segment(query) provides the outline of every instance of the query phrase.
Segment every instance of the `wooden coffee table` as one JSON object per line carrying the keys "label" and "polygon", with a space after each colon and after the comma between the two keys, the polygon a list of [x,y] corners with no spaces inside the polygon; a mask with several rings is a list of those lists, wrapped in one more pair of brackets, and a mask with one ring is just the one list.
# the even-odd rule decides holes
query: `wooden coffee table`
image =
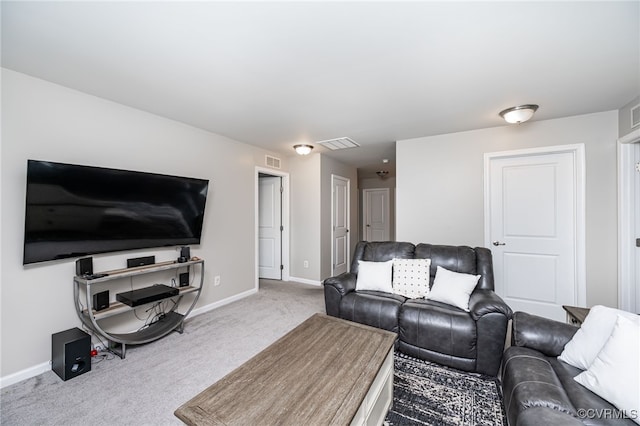
{"label": "wooden coffee table", "polygon": [[178,408],[174,414],[188,425],[311,425],[381,424],[392,404],[393,382],[393,346],[397,334],[321,314],[315,314],[284,336],[241,366]]}

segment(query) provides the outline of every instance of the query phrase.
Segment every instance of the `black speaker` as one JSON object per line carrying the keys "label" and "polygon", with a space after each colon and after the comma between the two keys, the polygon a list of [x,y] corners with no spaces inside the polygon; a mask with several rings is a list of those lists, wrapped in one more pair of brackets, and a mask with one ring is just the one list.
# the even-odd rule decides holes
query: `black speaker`
{"label": "black speaker", "polygon": [[64,381],[85,373],[91,370],[91,340],[90,335],[77,328],[73,328],[68,330],[52,334],[52,370]]}
{"label": "black speaker", "polygon": [[186,261],[190,260],[190,247],[186,246],[180,248],[180,257],[178,258],[178,262],[181,263],[188,262]]}
{"label": "black speaker", "polygon": [[76,275],[79,276],[89,275],[93,274],[93,268],[92,257],[85,257],[87,258],[82,258],[77,260],[76,263]]}
{"label": "black speaker", "polygon": [[109,290],[104,291],[93,294],[93,307],[96,311],[100,311],[105,309],[109,307]]}
{"label": "black speaker", "polygon": [[179,276],[179,287],[185,287],[189,285],[189,272],[184,272],[186,273],[180,273]]}
{"label": "black speaker", "polygon": [[155,264],[155,255],[151,256],[148,256],[136,258],[133,258],[127,259],[127,267],[130,268],[149,265]]}

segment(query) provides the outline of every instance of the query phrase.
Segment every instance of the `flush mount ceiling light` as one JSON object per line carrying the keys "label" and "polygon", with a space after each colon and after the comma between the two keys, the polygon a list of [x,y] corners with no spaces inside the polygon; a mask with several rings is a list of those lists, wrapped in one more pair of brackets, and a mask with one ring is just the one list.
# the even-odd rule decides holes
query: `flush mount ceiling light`
{"label": "flush mount ceiling light", "polygon": [[308,144],[298,144],[293,146],[293,147],[297,154],[302,155],[307,155],[310,153],[313,148],[313,146]]}
{"label": "flush mount ceiling light", "polygon": [[381,170],[376,172],[376,174],[382,179],[386,177],[388,175],[389,171],[385,170]]}
{"label": "flush mount ceiling light", "polygon": [[534,104],[526,104],[528,105],[523,105],[509,108],[502,111],[498,114],[508,123],[515,124],[519,124],[524,122],[530,119],[535,113],[539,106]]}

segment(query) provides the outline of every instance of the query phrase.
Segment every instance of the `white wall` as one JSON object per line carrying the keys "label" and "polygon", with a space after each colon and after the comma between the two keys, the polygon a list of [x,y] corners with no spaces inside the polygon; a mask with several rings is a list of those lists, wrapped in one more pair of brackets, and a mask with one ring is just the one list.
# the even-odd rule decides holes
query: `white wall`
{"label": "white wall", "polygon": [[[320,198],[321,184],[320,180],[321,160],[321,155],[317,153],[306,156],[299,156],[290,159],[290,225],[291,229],[290,238],[290,275],[292,280],[302,279],[303,282],[308,281],[316,284],[320,281],[321,261],[320,239],[321,233],[321,211]],[[304,261],[308,261],[308,267],[304,268]]]}
{"label": "white wall", "polygon": [[[38,159],[179,175],[209,179],[210,183],[201,246],[192,246],[192,252],[206,261],[205,286],[197,307],[203,307],[255,289],[254,182],[255,165],[263,165],[266,151],[170,120],[8,70],[2,69],[1,223],[2,237],[1,256],[1,357],[0,376],[4,378],[49,362],[51,350],[51,334],[80,325],[74,308],[72,279],[75,272],[75,259],[48,262],[26,266],[22,266],[26,165],[27,159]],[[126,258],[150,254],[156,255],[157,261],[176,259],[174,247],[93,256],[95,271],[126,267]],[[221,275],[222,285],[213,288],[212,282],[215,275]]]}
{"label": "white wall", "polygon": [[616,141],[618,134],[618,111],[606,112],[558,119],[451,134],[398,141],[396,147],[397,174],[396,207],[397,239],[401,241],[422,242],[441,244],[484,246],[483,153],[547,146],[584,143],[586,150],[586,224],[587,302],[589,306],[600,304],[617,307],[617,214]]}

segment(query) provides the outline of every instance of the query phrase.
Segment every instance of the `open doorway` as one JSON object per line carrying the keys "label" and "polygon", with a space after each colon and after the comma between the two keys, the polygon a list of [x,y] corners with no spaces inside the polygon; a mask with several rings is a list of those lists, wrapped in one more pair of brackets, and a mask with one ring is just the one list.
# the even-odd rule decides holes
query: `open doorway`
{"label": "open doorway", "polygon": [[289,173],[280,172],[270,169],[256,167],[255,174],[255,231],[256,245],[255,262],[256,290],[259,286],[259,280],[262,279],[289,280]]}

